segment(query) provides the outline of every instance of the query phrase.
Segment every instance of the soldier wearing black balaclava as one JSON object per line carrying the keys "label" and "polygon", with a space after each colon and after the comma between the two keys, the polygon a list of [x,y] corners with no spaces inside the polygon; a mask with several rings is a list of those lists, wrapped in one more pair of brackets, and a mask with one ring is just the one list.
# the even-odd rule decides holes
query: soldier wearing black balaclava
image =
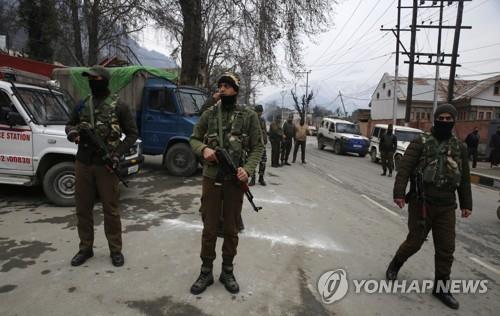
{"label": "soldier wearing black balaclava", "polygon": [[[104,228],[110,251],[111,262],[115,266],[122,266],[124,262],[124,257],[122,253],[121,222],[118,206],[119,195],[118,186],[118,179],[115,173],[104,163],[102,150],[89,135],[89,130],[106,145],[115,166],[119,165],[120,159],[136,141],[138,133],[135,121],[128,107],[119,101],[117,96],[112,94],[108,88],[111,75],[105,67],[99,66],[93,66],[81,74],[87,78],[91,94],[79,103],[72,113],[69,121],[66,126],[67,139],[79,145],[76,156],[75,167],[76,178],[75,195],[78,235],[80,240],[79,251],[71,261],[71,265],[80,266],[88,259],[93,256],[94,230],[93,208],[98,196],[102,203],[104,216]],[[125,139],[121,140],[122,133],[125,134]]]}
{"label": "soldier wearing black balaclava", "polygon": [[[408,224],[409,232],[406,239],[401,245],[389,265],[386,272],[386,279],[395,280],[403,263],[420,249],[429,232],[432,231],[435,250],[435,282],[432,294],[449,307],[458,310],[459,304],[450,291],[450,276],[455,246],[455,228],[457,203],[456,198],[457,192],[462,217],[467,218],[472,212],[472,200],[469,167],[466,147],[452,132],[457,114],[456,110],[451,104],[444,104],[437,109],[434,115],[434,125],[430,134],[424,134],[412,141],[406,151],[399,165],[395,181],[393,193],[394,202],[402,209],[408,201]],[[408,182],[410,180],[410,191],[405,195]]]}
{"label": "soldier wearing black balaclava", "polygon": [[389,173],[388,176],[392,178],[392,173],[394,165],[394,154],[397,148],[397,138],[395,134],[394,136],[393,129],[393,125],[389,123],[386,133],[381,137],[379,145],[379,150],[381,154],[381,162],[383,170],[382,176],[385,176],[388,168]]}

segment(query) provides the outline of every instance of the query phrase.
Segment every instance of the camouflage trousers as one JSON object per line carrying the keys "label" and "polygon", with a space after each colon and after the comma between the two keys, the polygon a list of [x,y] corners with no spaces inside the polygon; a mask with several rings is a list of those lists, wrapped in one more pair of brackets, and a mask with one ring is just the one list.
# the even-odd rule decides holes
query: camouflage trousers
{"label": "camouflage trousers", "polygon": [[409,211],[408,224],[409,232],[406,239],[400,246],[396,254],[396,261],[403,263],[420,249],[431,229],[433,238],[435,253],[435,275],[436,279],[444,279],[449,278],[453,261],[453,256],[455,248],[455,229],[456,217],[455,212],[456,206],[452,206],[442,207],[427,205],[427,219],[424,226],[421,220],[420,208],[416,200],[411,200],[408,207]]}
{"label": "camouflage trousers", "polygon": [[[258,172],[259,176],[264,176],[266,167],[267,159],[266,149],[264,148],[261,158],[260,162],[259,163]],[[255,177],[256,172],[254,170],[254,174],[253,172],[252,177]]]}
{"label": "camouflage trousers", "polygon": [[94,239],[94,223],[93,210],[98,195],[102,203],[104,216],[104,228],[110,251],[113,252],[121,252],[122,248],[121,223],[120,215],[118,207],[119,194],[118,185],[119,181],[116,175],[108,171],[104,166],[93,164],[88,166],[76,160],[75,164],[76,180],[75,195],[78,235],[80,239],[79,249],[85,251],[92,250]]}

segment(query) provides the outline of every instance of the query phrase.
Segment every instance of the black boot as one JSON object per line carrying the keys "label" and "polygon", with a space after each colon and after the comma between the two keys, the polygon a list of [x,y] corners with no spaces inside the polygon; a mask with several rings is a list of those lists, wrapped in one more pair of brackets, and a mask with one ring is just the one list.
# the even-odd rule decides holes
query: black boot
{"label": "black boot", "polygon": [[[452,295],[449,291],[449,279],[435,279],[433,290],[432,294],[447,306],[453,309],[458,309],[459,307],[459,303]],[[442,286],[438,286],[440,285],[437,283],[442,283]]]}
{"label": "black boot", "polygon": [[81,250],[72,258],[71,263],[72,266],[79,266],[86,262],[86,260],[92,257],[93,257],[93,251],[91,250],[87,251]]}
{"label": "black boot", "polygon": [[389,280],[396,280],[397,278],[398,273],[403,264],[396,259],[396,257],[394,257],[390,263],[386,271],[386,279]]}
{"label": "black boot", "polygon": [[203,266],[202,265],[200,275],[192,286],[190,290],[191,293],[195,295],[201,294],[208,286],[212,285],[214,281],[211,267],[207,267]]}
{"label": "black boot", "polygon": [[389,171],[388,177],[392,177],[392,171]]}
{"label": "black boot", "polygon": [[256,182],[255,180],[255,176],[252,176],[250,180],[248,185],[250,186],[254,186]]}
{"label": "black boot", "polygon": [[237,282],[233,273],[233,266],[231,265],[223,265],[219,281],[224,284],[226,290],[233,294],[235,294],[239,292],[239,286]]}
{"label": "black boot", "polygon": [[265,186],[266,186],[266,183],[262,174],[261,176],[260,174],[259,179],[258,181],[260,185]]}

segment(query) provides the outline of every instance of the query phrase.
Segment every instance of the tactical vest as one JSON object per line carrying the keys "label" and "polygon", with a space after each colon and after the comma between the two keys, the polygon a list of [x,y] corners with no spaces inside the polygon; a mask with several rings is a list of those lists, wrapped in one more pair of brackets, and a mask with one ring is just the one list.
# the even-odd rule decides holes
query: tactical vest
{"label": "tactical vest", "polygon": [[79,127],[82,128],[93,129],[98,136],[107,144],[110,151],[115,151],[119,144],[122,132],[120,126],[116,108],[118,104],[118,97],[114,95],[108,97],[96,108],[95,108],[92,97],[87,98],[84,102],[84,106],[79,113],[80,121]]}
{"label": "tactical vest", "polygon": [[215,149],[218,147],[222,147],[226,149],[230,155],[234,163],[239,166],[243,164],[249,151],[249,137],[248,133],[249,125],[250,110],[241,107],[237,105],[234,111],[231,112],[231,115],[227,121],[223,122],[222,115],[223,115],[220,102],[208,110],[209,112],[208,128],[205,136],[204,143],[208,145],[210,148]]}
{"label": "tactical vest", "polygon": [[423,134],[422,136],[423,150],[417,170],[422,172],[424,183],[431,184],[437,188],[453,191],[460,185],[462,170],[462,164],[460,142],[454,135],[448,141],[440,142],[433,136],[429,134]]}

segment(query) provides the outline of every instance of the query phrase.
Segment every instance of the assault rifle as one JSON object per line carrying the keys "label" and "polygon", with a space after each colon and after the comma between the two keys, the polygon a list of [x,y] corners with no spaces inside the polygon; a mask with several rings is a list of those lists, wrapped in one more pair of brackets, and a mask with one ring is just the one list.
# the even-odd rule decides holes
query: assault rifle
{"label": "assault rifle", "polygon": [[92,143],[98,148],[98,152],[102,155],[101,158],[103,160],[105,168],[111,173],[115,174],[121,183],[126,187],[128,187],[128,183],[121,175],[111,156],[107,147],[103,140],[91,129],[86,128],[80,130],[80,133],[88,136]]}
{"label": "assault rifle", "polygon": [[256,206],[252,199],[254,198],[250,190],[248,184],[241,181],[239,179],[237,176],[237,168],[226,150],[222,148],[218,148],[216,151],[216,155],[218,162],[222,168],[224,174],[230,175],[235,182],[240,186],[240,188],[245,194],[248,200],[253,208],[253,210],[257,212],[263,208]]}

